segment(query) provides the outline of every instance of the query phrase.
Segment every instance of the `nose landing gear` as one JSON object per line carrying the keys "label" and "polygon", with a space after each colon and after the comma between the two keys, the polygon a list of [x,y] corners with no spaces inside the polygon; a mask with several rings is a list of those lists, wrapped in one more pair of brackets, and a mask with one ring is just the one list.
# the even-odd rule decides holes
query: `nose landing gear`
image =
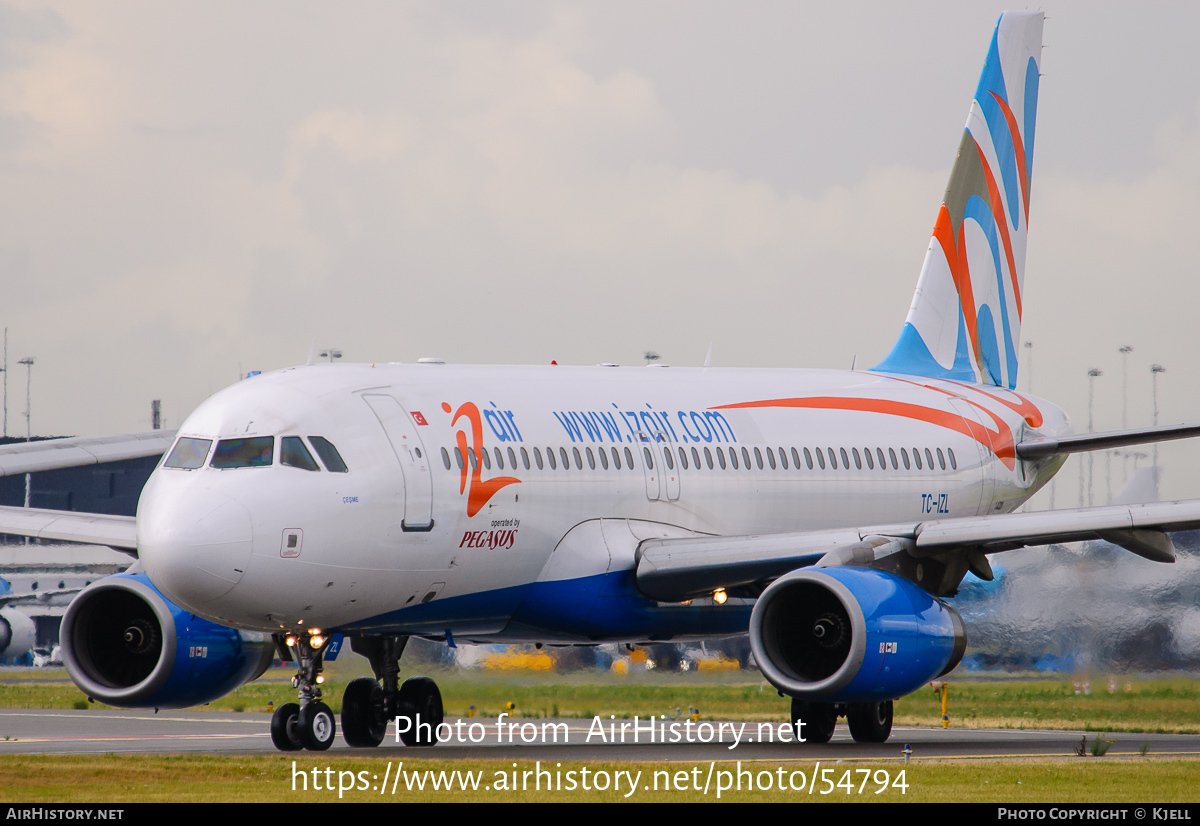
{"label": "nose landing gear", "polygon": [[293,680],[293,687],[299,690],[299,704],[287,703],[276,709],[271,722],[271,737],[276,748],[285,751],[305,749],[320,751],[330,748],[336,735],[336,722],[332,711],[321,699],[320,676],[323,666],[322,659],[330,639],[318,633],[311,634],[275,635],[274,639],[281,658],[294,659],[298,665],[298,671]]}

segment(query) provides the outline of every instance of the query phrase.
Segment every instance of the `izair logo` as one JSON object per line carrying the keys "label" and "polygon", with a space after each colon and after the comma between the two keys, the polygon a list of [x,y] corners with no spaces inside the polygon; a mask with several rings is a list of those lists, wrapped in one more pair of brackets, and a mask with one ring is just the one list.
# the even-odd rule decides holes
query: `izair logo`
{"label": "izair logo", "polygon": [[[501,476],[486,480],[482,480],[482,465],[480,458],[484,451],[482,418],[476,404],[468,402],[460,406],[454,413],[450,426],[457,427],[460,419],[465,419],[470,429],[470,446],[468,446],[468,437],[462,428],[456,432],[456,442],[459,454],[463,457],[460,473],[460,494],[467,493],[467,517],[474,517],[499,490],[508,485],[520,483],[518,478]],[[447,414],[453,409],[449,403],[442,402],[442,408]]]}

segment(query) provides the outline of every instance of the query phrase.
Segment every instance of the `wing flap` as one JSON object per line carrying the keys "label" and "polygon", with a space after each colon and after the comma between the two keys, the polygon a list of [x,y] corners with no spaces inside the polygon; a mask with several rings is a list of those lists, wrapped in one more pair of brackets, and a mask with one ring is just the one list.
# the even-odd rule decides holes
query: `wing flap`
{"label": "wing flap", "polygon": [[0,448],[0,476],[37,472],[117,461],[160,456],[168,450],[174,441],[176,431],[156,430],[140,433],[95,437],[77,437],[10,444]]}
{"label": "wing flap", "polygon": [[75,542],[85,544],[102,545],[129,552],[136,552],[136,521],[134,517],[15,507],[0,507],[0,533],[44,539]]}

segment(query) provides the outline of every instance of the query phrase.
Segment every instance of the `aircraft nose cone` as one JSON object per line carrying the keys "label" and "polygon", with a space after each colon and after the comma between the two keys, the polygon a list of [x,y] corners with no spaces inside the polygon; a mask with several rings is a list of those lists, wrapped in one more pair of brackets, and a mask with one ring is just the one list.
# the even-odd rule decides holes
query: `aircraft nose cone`
{"label": "aircraft nose cone", "polygon": [[138,515],[138,544],[139,558],[152,582],[167,596],[181,606],[193,609],[201,608],[229,592],[240,580],[251,556],[253,535],[250,514],[244,506],[224,494],[189,485],[173,491],[157,485],[140,503]]}

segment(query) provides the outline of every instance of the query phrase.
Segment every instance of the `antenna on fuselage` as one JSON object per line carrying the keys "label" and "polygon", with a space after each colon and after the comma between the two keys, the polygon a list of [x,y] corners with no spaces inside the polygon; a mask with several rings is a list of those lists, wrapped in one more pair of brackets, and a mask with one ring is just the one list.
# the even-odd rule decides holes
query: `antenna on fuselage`
{"label": "antenna on fuselage", "polygon": [[306,361],[306,366],[311,366],[315,365],[316,352],[315,335],[311,342],[310,351],[307,362]]}
{"label": "antenna on fuselage", "polygon": [[852,362],[851,371],[854,371],[856,368],[857,359],[857,355],[855,354],[852,358]]}
{"label": "antenna on fuselage", "polygon": [[713,349],[713,344],[714,343],[710,342],[706,357],[703,366],[705,368],[709,368],[711,365]]}

